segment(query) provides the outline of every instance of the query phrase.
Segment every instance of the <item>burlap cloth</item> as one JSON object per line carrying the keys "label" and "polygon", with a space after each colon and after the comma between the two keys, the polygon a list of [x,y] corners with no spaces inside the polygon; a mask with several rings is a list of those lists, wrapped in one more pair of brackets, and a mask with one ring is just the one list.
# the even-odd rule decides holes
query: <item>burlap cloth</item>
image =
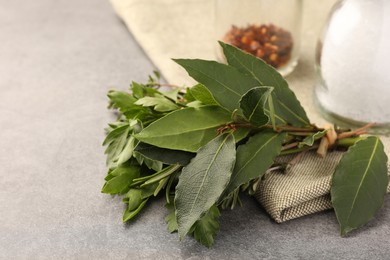
{"label": "burlap cloth", "polygon": [[[216,60],[216,38],[214,34],[214,1],[206,0],[111,0],[114,8],[145,52],[160,71],[168,82],[176,84],[193,84],[186,72],[173,62],[170,58],[199,58]],[[284,173],[274,172],[267,174],[259,186],[255,197],[276,222],[282,222],[302,216],[331,208],[330,195],[330,188],[331,176],[342,155],[342,152],[332,152],[324,159],[320,158],[314,153],[305,153],[301,159]],[[292,74],[287,77],[287,81],[305,108],[311,121],[319,125],[326,122],[318,113],[313,103],[312,94],[313,88],[316,83],[316,74],[314,70],[314,58],[316,42],[329,11],[335,0],[320,0],[314,1],[304,0],[303,24],[301,42],[301,54],[298,66]],[[390,156],[390,138],[381,138],[385,144],[386,153]]]}

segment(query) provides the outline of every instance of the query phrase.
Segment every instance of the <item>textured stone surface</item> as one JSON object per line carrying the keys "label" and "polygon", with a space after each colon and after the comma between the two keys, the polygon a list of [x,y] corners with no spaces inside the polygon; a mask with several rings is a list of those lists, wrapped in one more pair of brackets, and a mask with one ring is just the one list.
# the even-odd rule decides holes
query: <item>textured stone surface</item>
{"label": "textured stone surface", "polygon": [[108,2],[93,0],[60,0],[12,1],[0,0],[0,240],[0,259],[234,259],[388,259],[390,232],[390,197],[386,197],[385,206],[367,226],[345,238],[340,238],[336,219],[332,211],[316,214],[281,224],[274,223],[252,198],[244,198],[244,208],[222,212],[221,227],[214,249],[207,249],[190,238],[180,242],[176,235],[167,233],[164,223],[165,211],[162,200],[150,205],[134,223],[127,225],[121,223],[123,206],[119,198],[112,197],[99,193],[105,173],[104,156],[101,144],[104,137],[103,128],[113,117],[106,109],[106,91],[112,87],[126,89],[131,80],[144,81],[153,67],[121,22],[117,19]]}

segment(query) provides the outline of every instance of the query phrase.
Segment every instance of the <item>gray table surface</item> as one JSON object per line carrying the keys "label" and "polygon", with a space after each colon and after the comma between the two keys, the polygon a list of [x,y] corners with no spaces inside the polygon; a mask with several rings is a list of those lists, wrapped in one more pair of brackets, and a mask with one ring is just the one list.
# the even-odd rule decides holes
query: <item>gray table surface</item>
{"label": "gray table surface", "polygon": [[105,174],[105,158],[101,144],[104,137],[103,129],[113,117],[107,109],[106,92],[111,88],[126,89],[131,80],[144,81],[154,67],[117,17],[106,0],[58,0],[12,1],[0,0],[0,240],[0,259],[7,259],[265,259],[390,259],[390,196],[385,197],[385,206],[369,224],[344,239],[339,236],[338,225],[333,212],[329,211],[308,216],[282,224],[276,224],[252,198],[244,198],[244,208],[223,212],[220,231],[213,249],[207,249],[190,238],[180,242],[175,234],[169,234],[166,230],[164,219],[166,212],[161,199],[147,207],[140,217],[130,224],[121,224],[123,206],[120,199],[99,193]]}

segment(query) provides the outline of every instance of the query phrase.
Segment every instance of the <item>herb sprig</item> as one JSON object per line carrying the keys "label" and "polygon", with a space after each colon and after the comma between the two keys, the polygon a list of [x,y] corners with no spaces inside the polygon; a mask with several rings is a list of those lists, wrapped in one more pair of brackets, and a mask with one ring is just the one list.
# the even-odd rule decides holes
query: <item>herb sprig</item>
{"label": "herb sprig", "polygon": [[132,83],[129,92],[109,91],[110,107],[119,110],[118,120],[108,125],[106,138],[103,143],[106,147],[108,171],[102,193],[123,195],[123,202],[128,204],[122,218],[124,222],[134,219],[147,203],[157,196],[165,196],[168,213],[166,220],[169,232],[178,232],[181,239],[189,235],[208,247],[212,246],[219,227],[220,209],[233,208],[240,202],[240,193],[254,194],[264,173],[287,168],[289,164],[275,164],[275,157],[290,154],[299,154],[314,149],[321,156],[325,156],[327,152],[336,149],[347,150],[334,173],[331,191],[332,201],[343,235],[369,221],[382,205],[388,183],[387,168],[387,158],[380,139],[374,136],[360,136],[369,127],[351,131],[332,126],[321,129],[310,122],[302,106],[279,73],[261,60],[227,44],[221,43],[228,64],[222,64],[214,61],[181,59],[175,60],[199,83],[191,88],[177,88],[170,85],[170,91],[163,91],[159,82],[159,74],[155,73],[146,84]]}

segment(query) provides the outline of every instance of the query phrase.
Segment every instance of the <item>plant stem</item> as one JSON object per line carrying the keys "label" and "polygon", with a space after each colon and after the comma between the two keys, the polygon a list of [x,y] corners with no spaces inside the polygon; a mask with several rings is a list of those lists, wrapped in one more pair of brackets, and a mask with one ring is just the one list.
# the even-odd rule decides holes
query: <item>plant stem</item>
{"label": "plant stem", "polygon": [[280,153],[280,155],[287,155],[296,153],[300,153],[300,152],[312,150],[318,148],[318,145],[314,145],[310,147],[306,147],[291,149],[285,150]]}
{"label": "plant stem", "polygon": [[144,182],[140,187],[144,187],[145,186],[159,181],[165,178],[175,172],[182,167],[181,165],[177,164],[173,165],[171,165],[158,172],[158,175],[155,176],[151,178]]}
{"label": "plant stem", "polygon": [[371,128],[377,124],[375,123],[370,123],[366,125],[353,131],[346,132],[342,133],[339,134],[338,137],[339,140],[342,139],[349,137],[366,133],[366,130],[370,128]]}
{"label": "plant stem", "polygon": [[309,136],[313,134],[313,132],[288,132],[289,135],[300,136]]}
{"label": "plant stem", "polygon": [[353,145],[357,142],[361,140],[363,140],[367,138],[365,137],[351,137],[347,138],[339,139],[336,144],[337,146],[348,147],[352,146]]}
{"label": "plant stem", "polygon": [[[319,131],[323,131],[324,129],[313,126],[309,127],[297,127],[286,125],[277,125],[276,127],[275,125],[276,131],[297,132],[303,133],[301,132],[314,133]],[[273,128],[273,126],[271,125],[265,125],[264,128]]]}
{"label": "plant stem", "polygon": [[284,151],[295,147],[299,145],[299,142],[292,142],[294,143],[287,144],[282,147],[282,151]]}
{"label": "plant stem", "polygon": [[290,134],[306,136],[319,131],[323,131],[324,129],[313,126],[309,127],[297,127],[286,125],[276,125],[274,126],[271,124],[264,125],[259,127],[255,126],[250,123],[238,123],[234,122],[227,125],[233,126],[236,128],[247,128],[255,130],[260,130],[265,128],[269,129],[273,129],[276,132],[283,132],[281,131],[292,133]]}

